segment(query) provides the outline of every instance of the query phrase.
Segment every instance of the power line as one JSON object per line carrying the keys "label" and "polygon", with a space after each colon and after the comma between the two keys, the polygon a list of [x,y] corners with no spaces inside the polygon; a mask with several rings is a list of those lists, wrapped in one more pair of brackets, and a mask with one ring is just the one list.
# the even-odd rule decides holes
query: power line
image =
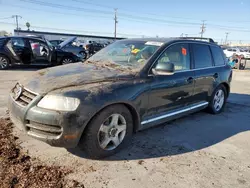
{"label": "power line", "polygon": [[[141,14],[154,16],[158,16],[162,17],[162,16],[170,18],[180,19],[185,20],[194,20],[198,21],[198,20],[193,18],[187,17],[170,16],[169,16],[161,14],[145,13],[139,13]],[[103,4],[95,3],[87,1],[81,0],[70,0],[72,1],[84,4],[88,4],[100,7],[109,9],[113,9],[114,8]],[[234,22],[241,23],[250,23],[250,21],[234,21],[222,20],[223,22],[236,23]],[[127,9],[121,8],[123,9],[119,8],[120,11],[132,11]]]}
{"label": "power line", "polygon": [[7,19],[11,19],[13,17],[2,17],[4,18],[0,18],[0,20]]}
{"label": "power line", "polygon": [[35,0],[21,0],[19,1],[31,3],[34,4],[36,4],[44,6],[58,8],[70,10],[82,11],[91,12],[91,13],[93,12],[104,14],[114,14],[110,11],[108,11],[93,9],[89,9],[80,7],[68,6],[54,3],[46,2]]}
{"label": "power line", "polygon": [[[56,8],[67,9],[78,11],[87,11],[92,13],[94,12],[100,14],[112,14],[110,13],[112,12],[108,11],[93,9],[88,9],[80,7],[76,7],[63,5],[52,3],[45,2],[36,0],[19,0],[21,1],[44,6]],[[154,21],[161,22],[173,23],[180,24],[188,24],[199,25],[199,23],[190,22],[186,22],[174,21],[160,19],[147,17],[137,16],[135,17],[134,15],[121,13],[118,15],[121,17],[125,17],[142,20],[150,20],[156,22]]]}
{"label": "power line", "polygon": [[[88,31],[84,30],[77,30],[63,29],[59,28],[45,27],[38,26],[32,25],[33,28],[41,29],[50,30],[54,30],[68,32],[73,32],[84,33],[99,34],[104,34],[113,35],[113,33],[105,32]],[[142,35],[130,34],[117,33],[117,34],[127,36],[140,36]],[[0,22],[0,24],[14,25],[16,24],[5,22]],[[23,24],[19,24],[19,26],[26,26]]]}
{"label": "power line", "polygon": [[[69,6],[58,4],[46,2],[35,0],[19,0],[21,1],[36,4],[49,7],[56,8],[67,9],[78,11],[86,11],[91,13],[102,14],[112,14],[112,12],[111,11],[107,11],[94,9],[85,9],[87,8]],[[166,20],[162,19],[154,18],[139,16],[135,16],[130,14],[120,13],[119,15],[120,19],[121,17],[130,18],[136,20],[145,20],[154,22],[169,23],[180,25],[201,25],[198,23],[192,22],[176,21]],[[224,26],[218,25],[215,27],[219,27],[221,29],[220,27],[227,27],[229,26]],[[78,0],[73,0],[78,2],[80,1]],[[93,4],[95,3],[90,3]]]}
{"label": "power line", "polygon": [[[35,9],[37,8],[28,9],[27,7],[21,6],[10,4],[4,4],[4,6],[15,7],[20,8],[26,10],[33,11],[37,11],[49,13],[58,14],[65,15],[65,12],[50,11],[42,9]],[[80,14],[76,14],[67,12],[67,15],[70,15],[80,17],[82,18],[83,16],[96,17],[100,19],[110,19],[113,17],[111,16],[106,16],[102,15],[101,17],[97,15],[87,14],[85,12],[81,12],[81,16]],[[10,18],[12,18],[11,16]]]}

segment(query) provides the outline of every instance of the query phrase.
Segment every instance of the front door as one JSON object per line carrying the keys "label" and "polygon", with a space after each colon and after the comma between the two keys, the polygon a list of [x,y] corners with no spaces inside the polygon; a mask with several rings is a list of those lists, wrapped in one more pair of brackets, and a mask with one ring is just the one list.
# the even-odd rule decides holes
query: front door
{"label": "front door", "polygon": [[32,50],[34,61],[33,63],[36,64],[46,65],[50,64],[51,51],[47,44],[47,43],[44,42],[40,40],[33,39],[29,39],[29,43]]}
{"label": "front door", "polygon": [[190,58],[189,43],[177,43],[167,48],[163,54],[159,58],[153,67],[153,68],[162,63],[167,63],[172,62],[175,66],[175,71],[173,75],[151,75],[151,90],[149,96],[149,104],[148,108],[146,121],[149,119],[154,119],[168,113],[175,111],[180,110],[189,104],[192,99],[193,92],[194,88],[194,82],[193,80],[194,76],[194,72],[190,68]]}

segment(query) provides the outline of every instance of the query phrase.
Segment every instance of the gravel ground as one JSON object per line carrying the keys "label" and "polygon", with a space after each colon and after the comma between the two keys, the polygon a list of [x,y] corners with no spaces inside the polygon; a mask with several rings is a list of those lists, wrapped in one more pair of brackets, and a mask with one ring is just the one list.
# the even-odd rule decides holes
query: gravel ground
{"label": "gravel ground", "polygon": [[[233,78],[231,94],[224,113],[217,115],[211,115],[204,112],[200,112],[148,130],[143,131],[135,135],[132,145],[116,155],[104,160],[97,161],[86,159],[83,153],[77,149],[68,151],[63,148],[56,148],[29,137],[17,129],[14,129],[15,135],[19,137],[18,141],[25,150],[29,150],[30,156],[39,158],[44,164],[65,166],[73,168],[74,172],[66,177],[69,179],[76,180],[83,183],[87,187],[94,187],[96,188],[109,187],[123,188],[128,187],[141,187],[145,188],[158,187],[189,187],[196,188],[225,187],[229,188],[242,187],[250,188],[250,150],[250,130],[250,70],[239,71],[235,70]],[[32,73],[33,69],[25,70],[18,69],[0,72],[0,111],[3,116],[6,108],[7,97],[9,90],[17,80]]]}

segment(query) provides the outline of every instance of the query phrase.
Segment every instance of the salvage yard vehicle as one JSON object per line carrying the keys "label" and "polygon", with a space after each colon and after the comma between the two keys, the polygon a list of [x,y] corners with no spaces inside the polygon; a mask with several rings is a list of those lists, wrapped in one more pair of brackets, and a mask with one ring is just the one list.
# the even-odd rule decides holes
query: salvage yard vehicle
{"label": "salvage yard vehicle", "polygon": [[36,37],[29,37],[27,36],[23,37],[15,36],[13,37],[4,37],[0,38],[0,70],[6,69],[16,64],[27,65],[45,65],[52,66],[59,65],[76,62],[81,61],[82,59],[70,52],[65,52],[61,50],[55,48],[45,39],[40,39]]}
{"label": "salvage yard vehicle", "polygon": [[227,48],[229,49],[225,49],[224,52],[227,58],[228,56],[228,58],[234,55],[235,54],[242,57],[244,59],[250,59],[250,53],[249,51],[245,49],[235,48]]}
{"label": "salvage yard vehicle", "polygon": [[[221,48],[211,39],[207,41],[202,41],[197,38],[149,38],[151,39],[143,38],[139,39],[129,39],[117,41],[98,52],[83,63],[70,64],[38,71],[29,79],[19,81],[10,92],[9,103],[10,116],[15,125],[22,129],[29,135],[53,146],[71,148],[78,146],[84,150],[90,158],[102,158],[112,155],[124,147],[131,141],[131,137],[135,132],[205,109],[213,114],[217,114],[222,112],[230,92],[230,83],[232,79],[232,69],[228,64]],[[113,53],[115,49],[131,49],[130,45],[144,45],[140,51],[140,55],[134,57],[134,54],[125,52]]]}
{"label": "salvage yard vehicle", "polygon": [[82,60],[86,59],[87,55],[87,54],[84,48],[77,45],[77,41],[76,43],[77,37],[71,37],[67,39],[68,40],[63,41],[55,47],[59,50],[59,49],[63,51],[70,52],[81,58]]}

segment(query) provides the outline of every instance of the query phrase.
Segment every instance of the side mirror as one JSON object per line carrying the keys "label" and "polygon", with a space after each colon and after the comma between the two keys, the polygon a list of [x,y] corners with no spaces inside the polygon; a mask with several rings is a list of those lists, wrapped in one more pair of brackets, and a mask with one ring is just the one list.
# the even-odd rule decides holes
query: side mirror
{"label": "side mirror", "polygon": [[167,63],[161,63],[157,64],[157,66],[153,69],[152,70],[153,74],[156,75],[172,75],[174,74],[175,68],[174,64],[170,62],[165,62]]}

